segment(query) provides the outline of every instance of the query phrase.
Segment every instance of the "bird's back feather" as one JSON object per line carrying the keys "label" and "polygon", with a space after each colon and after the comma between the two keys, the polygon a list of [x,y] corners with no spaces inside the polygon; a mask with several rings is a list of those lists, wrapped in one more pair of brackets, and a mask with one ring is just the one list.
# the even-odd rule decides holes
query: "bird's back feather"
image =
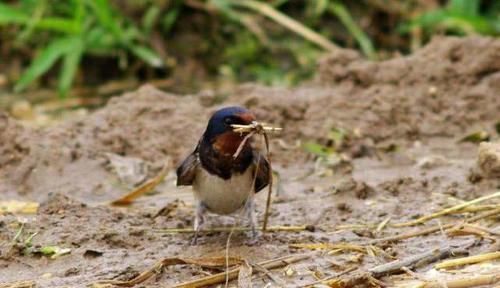
{"label": "bird's back feather", "polygon": [[269,184],[270,180],[270,168],[269,163],[267,158],[259,152],[255,151],[254,150],[253,160],[253,164],[255,171],[256,175],[254,187],[256,193],[263,189],[264,188]]}
{"label": "bird's back feather", "polygon": [[200,165],[200,162],[198,154],[197,149],[189,155],[181,164],[176,170],[177,178],[177,186],[187,186],[192,185],[195,179],[197,171]]}

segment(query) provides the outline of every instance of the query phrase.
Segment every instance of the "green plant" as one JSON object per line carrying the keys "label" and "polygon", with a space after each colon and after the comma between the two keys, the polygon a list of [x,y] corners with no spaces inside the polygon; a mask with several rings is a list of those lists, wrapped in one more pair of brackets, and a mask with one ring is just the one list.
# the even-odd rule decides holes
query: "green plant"
{"label": "green plant", "polygon": [[[225,47],[224,62],[228,64],[223,67],[226,74],[231,75],[238,80],[255,80],[262,83],[273,85],[288,85],[295,84],[309,76],[314,68],[319,51],[323,50],[334,51],[339,48],[326,38],[300,22],[278,10],[276,6],[261,1],[247,0],[208,0],[208,4],[222,14],[228,22],[246,28],[246,30],[235,34],[235,41]],[[276,24],[279,32],[269,30],[265,25],[264,18],[270,19],[269,25]],[[286,1],[273,4],[282,6]],[[292,70],[288,67],[298,67]],[[300,36],[296,38],[293,34]]]}
{"label": "green plant", "polygon": [[324,145],[317,142],[311,141],[304,143],[303,147],[305,151],[317,156],[322,157],[328,157],[328,156],[340,153],[342,150],[342,146],[348,141],[351,136],[347,130],[341,128],[332,127],[329,132],[326,138],[326,144]]}
{"label": "green plant", "polygon": [[[470,34],[475,33],[487,35],[500,35],[500,5],[498,1],[491,1],[491,5],[485,1],[477,0],[449,0],[445,7],[425,12],[417,16],[408,23],[403,24],[399,30],[403,32],[408,32],[416,28],[420,28],[427,32],[427,34],[432,34],[441,31],[459,34]],[[485,5],[490,5],[484,12],[480,10],[483,1]]]}
{"label": "green plant", "polygon": [[[462,0],[435,1],[395,0],[348,1],[342,0],[195,0],[143,1],[95,0],[18,0],[0,2],[0,55],[4,56],[0,64],[0,69],[14,68],[7,82],[16,81],[15,91],[21,91],[43,75],[52,84],[53,72],[59,72],[57,84],[60,95],[66,95],[77,75],[93,75],[97,71],[104,70],[114,77],[125,70],[128,76],[147,80],[156,77],[171,77],[180,91],[192,91],[213,81],[224,84],[252,81],[273,85],[293,85],[311,77],[316,69],[317,60],[323,52],[337,51],[339,46],[358,47],[368,59],[376,59],[395,51],[407,52],[419,47],[435,33],[500,35],[500,1]],[[111,77],[102,77],[96,80],[87,76],[84,83],[101,84]],[[112,58],[117,67],[100,67],[102,58],[106,61]],[[19,77],[16,67],[18,62],[30,64]],[[144,63],[152,67],[165,66],[162,70],[145,69]],[[147,43],[155,44],[153,51]]]}
{"label": "green plant", "polygon": [[[208,0],[204,2],[199,1],[195,8],[218,13],[221,17],[217,18],[230,25],[242,27],[247,30],[234,33],[234,41],[229,41],[225,43],[223,59],[225,64],[220,69],[226,77],[230,77],[237,81],[246,80],[252,80],[267,84],[277,85],[288,85],[297,83],[313,74],[321,50],[332,51],[337,51],[339,47],[317,31],[322,29],[314,29],[309,27],[321,27],[321,19],[329,13],[339,20],[360,46],[362,50],[369,58],[374,59],[376,54],[371,41],[354,20],[344,5],[340,1],[322,0],[304,1],[306,18],[302,22],[284,13],[280,10],[289,0],[283,0],[270,2],[250,0]],[[279,25],[274,25],[276,29],[268,29],[271,23]],[[170,15],[167,27],[171,27]],[[180,15],[174,10],[175,16]],[[262,21],[265,17],[269,22]],[[237,27],[232,31],[238,31]],[[294,34],[300,36],[295,38]]]}
{"label": "green plant", "polygon": [[303,149],[307,152],[321,158],[326,158],[337,152],[331,147],[329,147],[325,146],[313,141],[308,141],[310,142],[305,142],[303,145]]}
{"label": "green plant", "polygon": [[[23,90],[35,80],[50,70],[58,61],[63,61],[59,71],[58,88],[60,95],[66,95],[74,79],[83,56],[87,54],[115,56],[119,57],[122,63],[126,63],[126,53],[130,53],[152,66],[158,67],[163,65],[162,59],[146,45],[142,44],[145,40],[140,30],[130,21],[120,14],[105,0],[75,0],[67,1],[33,0],[23,0],[18,2],[16,6],[0,3],[0,26],[13,25],[22,28],[16,41],[25,42],[35,39],[34,43],[39,51],[17,83],[14,90],[18,92]],[[144,25],[150,25],[155,16],[153,11],[145,17]],[[41,33],[46,37],[37,37],[36,33]]]}
{"label": "green plant", "polygon": [[372,59],[376,59],[376,52],[374,48],[373,44],[370,38],[366,34],[359,26],[353,18],[346,7],[339,1],[332,1],[327,7],[330,12],[337,17],[356,41],[359,45],[362,51],[368,58]]}
{"label": "green plant", "polygon": [[17,246],[25,255],[29,255],[30,254],[34,251],[33,244],[33,238],[39,233],[37,232],[28,233],[25,229],[25,222],[19,222],[19,228],[11,242],[11,247]]}
{"label": "green plant", "polygon": [[[337,46],[321,35],[313,30],[276,9],[271,5],[259,1],[249,0],[211,0],[214,6],[228,15],[232,19],[236,19],[251,30],[254,30],[242,20],[241,13],[236,10],[237,7],[248,9],[256,13],[266,16],[286,28],[324,49],[331,51],[335,51]],[[375,51],[370,39],[357,24],[345,6],[340,1],[320,0],[306,1],[307,9],[309,10],[310,18],[315,18],[315,22],[319,22],[319,18],[327,11],[338,18],[352,36],[358,43],[365,54],[370,58],[375,58]],[[285,1],[280,1],[279,5],[283,5]]]}

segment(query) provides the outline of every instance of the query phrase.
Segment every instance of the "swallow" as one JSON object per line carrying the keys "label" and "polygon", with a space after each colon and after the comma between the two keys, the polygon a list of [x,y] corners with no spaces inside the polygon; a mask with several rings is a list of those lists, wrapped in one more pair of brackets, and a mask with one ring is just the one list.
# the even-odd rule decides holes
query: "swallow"
{"label": "swallow", "polygon": [[194,236],[191,244],[196,244],[199,232],[205,221],[206,212],[222,215],[232,214],[236,212],[242,212],[244,217],[249,223],[253,238],[257,235],[256,231],[255,202],[253,196],[269,184],[269,162],[263,154],[252,146],[251,141],[246,141],[238,154],[235,158],[235,153],[244,140],[246,133],[238,133],[233,131],[232,125],[238,124],[243,125],[252,124],[256,119],[253,113],[242,107],[233,106],[220,109],[212,115],[205,130],[193,152],[184,160],[176,170],[177,178],[177,186],[192,186],[195,195],[196,209],[194,223]]}

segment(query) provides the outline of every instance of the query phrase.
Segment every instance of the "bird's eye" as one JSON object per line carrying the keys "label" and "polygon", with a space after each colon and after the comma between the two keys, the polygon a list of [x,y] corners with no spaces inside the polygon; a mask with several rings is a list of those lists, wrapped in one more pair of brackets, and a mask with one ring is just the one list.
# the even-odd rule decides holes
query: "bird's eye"
{"label": "bird's eye", "polygon": [[231,118],[229,117],[228,117],[224,119],[224,123],[228,125],[234,124],[233,123],[233,122]]}

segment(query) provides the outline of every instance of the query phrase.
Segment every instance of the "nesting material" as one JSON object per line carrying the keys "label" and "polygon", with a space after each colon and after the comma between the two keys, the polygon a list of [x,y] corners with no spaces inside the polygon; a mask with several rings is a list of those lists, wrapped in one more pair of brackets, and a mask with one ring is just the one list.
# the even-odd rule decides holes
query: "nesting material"
{"label": "nesting material", "polygon": [[[266,206],[263,223],[262,230],[266,232],[268,222],[270,206],[271,206],[271,197],[273,181],[272,168],[272,163],[269,145],[269,140],[267,134],[269,132],[274,132],[281,131],[282,128],[274,127],[263,124],[255,121],[248,125],[241,125],[235,124],[231,125],[234,132],[239,133],[248,133],[245,137],[236,151],[233,156],[235,159],[239,155],[246,142],[251,137],[255,134],[261,134],[264,138],[267,154],[267,160],[269,164],[269,176],[268,193],[266,202]],[[254,174],[257,175],[257,173]]]}
{"label": "nesting material", "polygon": [[232,127],[234,132],[241,133],[247,133],[252,132],[256,133],[269,132],[278,132],[282,130],[282,128],[269,126],[265,123],[253,122],[252,124],[246,125],[244,125],[234,124],[230,126]]}

